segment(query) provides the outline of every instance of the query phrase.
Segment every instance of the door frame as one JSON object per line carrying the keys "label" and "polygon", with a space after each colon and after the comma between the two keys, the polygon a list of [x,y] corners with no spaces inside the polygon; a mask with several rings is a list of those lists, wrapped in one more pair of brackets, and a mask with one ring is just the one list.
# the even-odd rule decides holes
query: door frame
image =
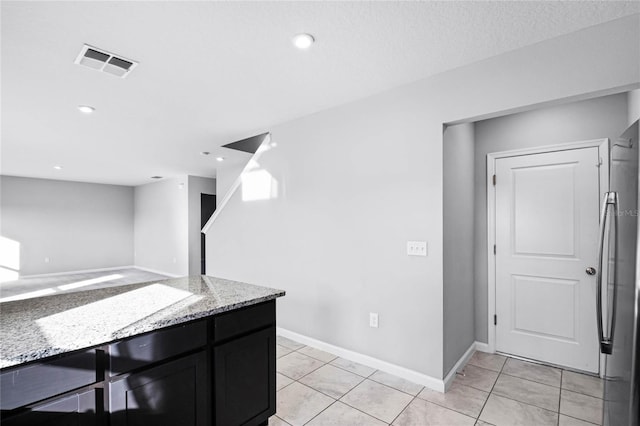
{"label": "door frame", "polygon": [[[494,325],[494,317],[496,310],[496,260],[495,255],[491,255],[496,239],[496,193],[493,178],[496,169],[495,164],[497,159],[512,157],[571,150],[585,148],[597,147],[600,161],[599,168],[599,204],[601,204],[604,193],[609,189],[609,138],[603,138],[559,144],[496,152],[487,154],[487,174],[486,178],[487,190],[487,248],[488,300],[487,322],[488,334],[488,350],[492,353],[496,353],[496,325]],[[604,355],[600,354],[600,373],[603,369]]]}

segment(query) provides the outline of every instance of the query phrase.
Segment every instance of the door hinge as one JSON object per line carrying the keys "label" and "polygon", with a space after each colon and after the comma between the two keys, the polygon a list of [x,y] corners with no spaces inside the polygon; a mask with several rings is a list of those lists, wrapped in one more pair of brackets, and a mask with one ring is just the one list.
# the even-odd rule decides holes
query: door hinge
{"label": "door hinge", "polygon": [[497,253],[496,245],[494,243],[493,250],[493,254],[496,255]]}
{"label": "door hinge", "polygon": [[494,187],[496,185],[496,181],[497,179],[495,173],[492,178],[493,184]]}
{"label": "door hinge", "polygon": [[494,315],[494,325],[497,325],[497,315]]}

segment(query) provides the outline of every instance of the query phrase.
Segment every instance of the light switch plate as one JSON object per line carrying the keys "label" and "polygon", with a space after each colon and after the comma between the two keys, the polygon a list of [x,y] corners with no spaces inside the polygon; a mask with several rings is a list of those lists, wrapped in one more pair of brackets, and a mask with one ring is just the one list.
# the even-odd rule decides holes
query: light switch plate
{"label": "light switch plate", "polygon": [[412,256],[427,256],[427,241],[407,241],[407,255]]}
{"label": "light switch plate", "polygon": [[376,313],[370,313],[369,316],[369,323],[370,327],[374,328],[378,328],[378,314]]}

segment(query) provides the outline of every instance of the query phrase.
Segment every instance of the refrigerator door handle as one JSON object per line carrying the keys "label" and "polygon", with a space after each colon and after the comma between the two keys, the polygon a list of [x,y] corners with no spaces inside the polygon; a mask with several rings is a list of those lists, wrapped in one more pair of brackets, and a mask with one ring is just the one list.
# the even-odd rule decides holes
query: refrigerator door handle
{"label": "refrigerator door handle", "polygon": [[606,225],[607,224],[609,205],[613,208],[614,245],[617,249],[618,239],[618,196],[616,192],[606,192],[604,196],[600,220],[600,234],[598,252],[598,269],[596,277],[596,297],[597,323],[600,349],[603,354],[610,354],[612,353],[616,314],[617,282],[617,269],[615,260],[613,263],[613,290],[611,312],[611,322],[609,331],[605,337],[603,328],[602,289],[602,276],[604,256],[604,245]]}

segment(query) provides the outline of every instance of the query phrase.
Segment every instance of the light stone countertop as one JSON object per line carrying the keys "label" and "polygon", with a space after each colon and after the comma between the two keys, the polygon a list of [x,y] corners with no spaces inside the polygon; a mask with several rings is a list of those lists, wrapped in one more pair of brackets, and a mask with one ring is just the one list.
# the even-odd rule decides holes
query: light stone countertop
{"label": "light stone countertop", "polygon": [[0,303],[0,368],[5,368],[55,355],[92,347],[173,325],[274,299],[285,295],[285,291],[207,276],[191,276],[187,277],[155,281]]}

